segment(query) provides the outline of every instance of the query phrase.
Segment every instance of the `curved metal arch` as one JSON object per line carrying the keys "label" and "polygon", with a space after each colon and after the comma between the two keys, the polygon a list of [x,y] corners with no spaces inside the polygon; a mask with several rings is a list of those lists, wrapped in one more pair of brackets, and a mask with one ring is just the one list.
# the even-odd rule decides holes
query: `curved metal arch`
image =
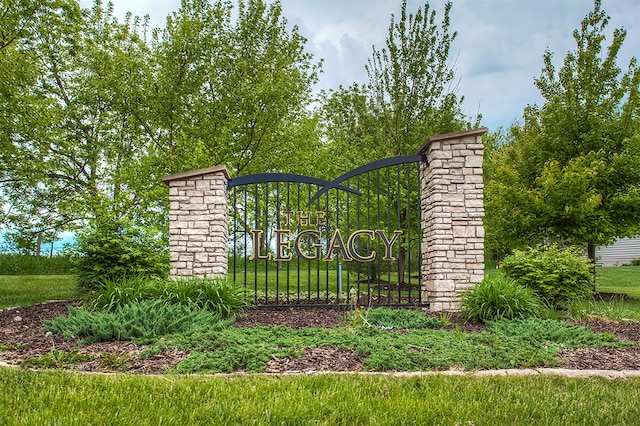
{"label": "curved metal arch", "polygon": [[[228,183],[228,188],[248,184],[272,182],[288,182],[313,184],[324,187],[332,182],[323,179],[315,178],[303,175],[286,173],[265,173],[261,174],[254,174],[237,177],[229,180]],[[361,192],[345,186],[337,185],[336,188],[358,195],[362,195]]]}
{"label": "curved metal arch", "polygon": [[340,183],[353,177],[361,174],[387,167],[401,164],[427,161],[426,155],[421,154],[419,155],[408,155],[392,157],[372,162],[356,168],[327,183],[309,200],[308,205],[309,205],[325,193],[332,189],[341,187]]}

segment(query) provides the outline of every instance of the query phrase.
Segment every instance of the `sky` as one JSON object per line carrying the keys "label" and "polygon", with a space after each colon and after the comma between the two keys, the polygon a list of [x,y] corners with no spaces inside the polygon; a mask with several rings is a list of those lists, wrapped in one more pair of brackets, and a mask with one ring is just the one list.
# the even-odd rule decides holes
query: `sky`
{"label": "sky", "polygon": [[[464,96],[463,110],[467,116],[474,117],[480,112],[483,117],[481,124],[491,130],[519,122],[526,104],[541,103],[541,98],[534,84],[534,78],[539,76],[543,65],[542,58],[546,48],[554,53],[556,69],[560,67],[567,52],[576,49],[572,31],[579,27],[581,21],[593,8],[593,0],[453,0],[451,15],[451,28],[459,33],[453,45],[450,59],[456,71],[457,93]],[[323,58],[323,71],[315,90],[330,89],[368,81],[365,66],[374,46],[378,50],[383,49],[392,13],[399,17],[402,0],[281,0],[283,14],[291,25],[297,25],[302,35],[307,38],[307,50],[317,59]],[[609,46],[614,28],[624,27],[628,33],[619,58],[620,68],[627,69],[631,56],[640,57],[640,0],[602,0],[602,6],[611,18],[607,30],[607,39],[602,46]],[[113,0],[116,18],[122,19],[127,11],[139,16],[150,15],[152,27],[163,27],[167,15],[178,10],[181,0]],[[428,2],[441,18],[446,0],[433,0]],[[408,0],[408,12],[414,12],[425,4],[425,0]],[[80,0],[81,7],[90,7],[93,0]]]}

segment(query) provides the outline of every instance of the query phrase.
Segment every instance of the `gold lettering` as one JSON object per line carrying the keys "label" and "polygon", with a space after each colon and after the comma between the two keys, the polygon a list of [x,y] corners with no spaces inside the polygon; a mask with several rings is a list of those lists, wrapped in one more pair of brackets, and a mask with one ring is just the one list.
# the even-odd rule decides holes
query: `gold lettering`
{"label": "gold lettering", "polygon": [[298,226],[302,226],[307,227],[310,225],[310,219],[311,213],[308,211],[302,212],[304,211],[298,211]]}
{"label": "gold lettering", "polygon": [[287,227],[287,228],[291,226],[291,214],[294,212],[292,211],[282,211],[282,212],[285,216],[285,222],[284,226]]}
{"label": "gold lettering", "polygon": [[254,229],[249,231],[252,235],[252,253],[249,258],[249,260],[269,260],[271,257],[271,253],[267,252],[266,256],[260,254],[260,249],[262,245],[262,237],[263,231],[261,230]]}
{"label": "gold lettering", "polygon": [[330,242],[328,245],[326,256],[323,261],[332,261],[333,259],[334,250],[338,249],[342,257],[345,261],[349,261],[353,260],[346,248],[339,229],[336,229]]}
{"label": "gold lettering", "polygon": [[298,234],[294,241],[294,250],[298,256],[305,260],[317,260],[321,258],[321,252],[322,244],[316,243],[312,245],[315,249],[315,255],[308,255],[303,252],[300,246],[303,237],[308,235],[318,240],[320,239],[321,235],[320,231],[307,229],[303,231]]}
{"label": "gold lettering", "polygon": [[359,230],[352,233],[349,238],[347,244],[348,250],[351,258],[358,262],[369,262],[375,260],[376,256],[376,252],[372,251],[370,255],[366,256],[363,256],[358,253],[355,248],[355,241],[360,235],[364,235],[369,236],[370,241],[374,239],[374,230]]}
{"label": "gold lettering", "polygon": [[383,230],[375,230],[376,234],[378,235],[385,246],[385,255],[382,260],[395,260],[395,258],[391,256],[392,247],[394,243],[395,243],[399,236],[403,234],[403,230],[396,230],[394,231],[392,239],[388,240]]}
{"label": "gold lettering", "polygon": [[[283,230],[277,229],[274,231],[276,238],[276,254],[273,260],[280,261],[288,261],[292,259],[292,254],[290,251],[290,241],[289,239],[283,240],[283,236],[290,236],[290,230],[286,229]],[[288,255],[285,253],[285,249],[289,251]]]}

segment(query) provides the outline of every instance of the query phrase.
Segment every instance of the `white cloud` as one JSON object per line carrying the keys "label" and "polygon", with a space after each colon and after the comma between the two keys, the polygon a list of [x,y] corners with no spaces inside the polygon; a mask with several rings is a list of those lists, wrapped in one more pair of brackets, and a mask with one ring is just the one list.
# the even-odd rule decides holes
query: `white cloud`
{"label": "white cloud", "polygon": [[[586,14],[593,9],[593,0],[455,0],[452,9],[451,28],[459,33],[453,47],[452,56],[460,81],[458,93],[465,96],[465,113],[475,115],[480,107],[484,124],[492,130],[501,125],[507,126],[520,117],[525,106],[530,103],[540,103],[540,98],[532,80],[540,74],[543,53],[547,48],[555,53],[556,64],[561,64],[566,52],[575,48],[572,33]],[[290,24],[299,26],[301,34],[308,39],[308,49],[315,57],[324,59],[323,71],[317,89],[335,88],[355,82],[364,83],[368,80],[364,68],[374,45],[379,49],[384,47],[391,15],[399,15],[401,1],[377,0],[282,0],[283,11]],[[611,35],[613,28],[626,27],[628,35],[620,55],[620,65],[624,69],[632,55],[638,56],[640,51],[640,3],[636,0],[603,0],[603,7],[611,17],[608,29]],[[180,0],[145,0],[133,2],[126,0],[114,0],[116,15],[122,17],[127,9],[138,15],[150,14],[154,26],[162,25],[167,14],[178,9]],[[430,1],[431,7],[441,18],[445,0]],[[424,5],[424,0],[408,0],[408,11],[413,12]],[[90,6],[91,0],[81,0],[81,6]]]}

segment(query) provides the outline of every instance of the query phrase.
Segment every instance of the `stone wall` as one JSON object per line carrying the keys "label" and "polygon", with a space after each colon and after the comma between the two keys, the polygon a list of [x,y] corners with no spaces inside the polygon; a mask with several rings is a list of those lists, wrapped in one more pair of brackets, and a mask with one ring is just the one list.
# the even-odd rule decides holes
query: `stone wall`
{"label": "stone wall", "polygon": [[433,136],[426,141],[418,152],[427,156],[427,163],[421,166],[422,196],[422,258],[423,300],[428,301],[431,311],[457,311],[461,292],[482,280],[484,276],[484,236],[483,219],[484,215],[483,192],[483,152],[482,135],[488,130],[483,128],[467,131]]}
{"label": "stone wall", "polygon": [[170,231],[171,276],[223,276],[227,275],[228,259],[228,208],[227,185],[229,176],[225,166],[219,166],[166,176],[162,179],[169,187],[169,196],[170,208],[169,213]]}

